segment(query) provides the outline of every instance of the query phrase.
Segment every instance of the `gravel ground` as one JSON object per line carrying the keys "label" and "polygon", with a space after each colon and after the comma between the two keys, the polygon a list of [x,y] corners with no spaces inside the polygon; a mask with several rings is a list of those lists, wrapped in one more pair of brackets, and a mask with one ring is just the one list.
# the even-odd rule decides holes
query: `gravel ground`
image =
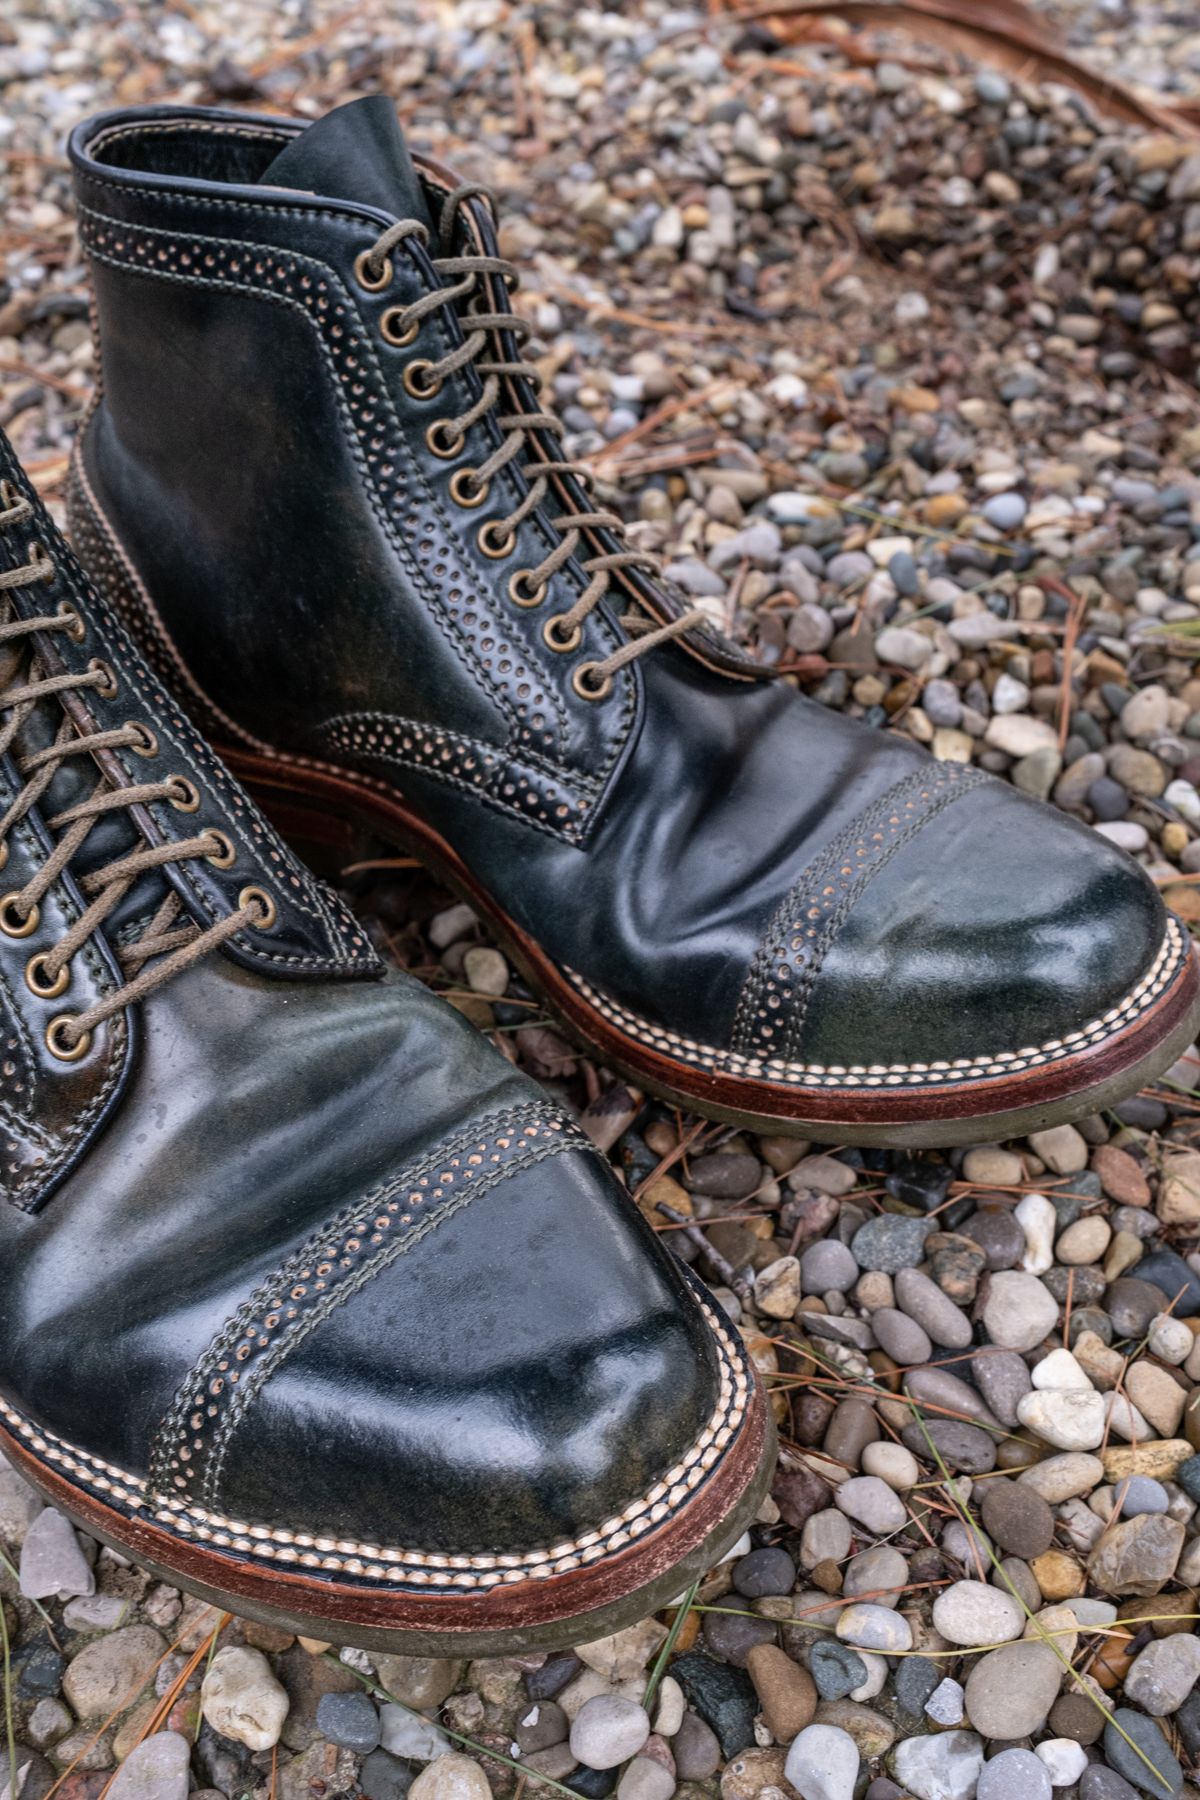
{"label": "gravel ground", "polygon": [[[46,1],[0,17],[0,419],[52,501],[94,372],[60,143],[68,125],[101,105],[171,96],[316,113],[363,90],[393,93],[418,146],[495,185],[572,454],[589,456],[612,500],[712,616],[820,701],[984,767],[1077,814],[1142,861],[1182,916],[1200,921],[1200,145],[1106,125],[1073,96],[988,70],[955,70],[898,36],[869,57],[827,33],[780,48],[766,29],[652,1],[624,12],[466,0],[426,7],[182,0],[176,9]],[[0,1570],[22,1800],[365,1797],[369,1800],[508,1800],[560,1782],[588,1800],[862,1800],[1170,1799],[1200,1766],[1200,1176],[1198,1054],[1118,1111],[1011,1144],[918,1158],[750,1138],[645,1103],[567,1045],[472,917],[415,867],[343,875],[382,947],[445,994],[579,1113],[648,1218],[718,1291],[768,1379],[784,1445],[779,1477],[753,1532],[681,1610],[569,1655],[458,1663],[340,1653],[215,1614],[74,1534],[0,1465]],[[1079,54],[1174,98],[1200,91],[1200,37],[1186,7],[1065,2],[1053,10]]]}

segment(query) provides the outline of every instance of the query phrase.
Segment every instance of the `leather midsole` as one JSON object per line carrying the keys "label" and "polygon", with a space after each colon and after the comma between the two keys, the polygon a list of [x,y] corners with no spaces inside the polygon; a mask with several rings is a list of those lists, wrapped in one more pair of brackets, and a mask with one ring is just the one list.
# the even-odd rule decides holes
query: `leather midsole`
{"label": "leather midsole", "polygon": [[873,1127],[988,1117],[1100,1088],[1146,1058],[1200,1000],[1200,969],[1180,926],[1172,919],[1154,965],[1121,1003],[1068,1037],[1029,1050],[994,1054],[968,1065],[913,1065],[896,1080],[892,1069],[806,1071],[789,1080],[718,1065],[729,1053],[680,1040],[627,1012],[558,965],[506,913],[442,836],[406,807],[396,791],[364,775],[303,758],[273,754],[268,757],[227,745],[220,752],[287,834],[304,836],[306,817],[317,817],[349,834],[355,824],[415,848],[429,865],[488,919],[526,976],[547,996],[565,1022],[605,1059],[661,1091],[678,1092],[700,1107],[782,1123],[803,1120],[831,1127],[867,1122]]}

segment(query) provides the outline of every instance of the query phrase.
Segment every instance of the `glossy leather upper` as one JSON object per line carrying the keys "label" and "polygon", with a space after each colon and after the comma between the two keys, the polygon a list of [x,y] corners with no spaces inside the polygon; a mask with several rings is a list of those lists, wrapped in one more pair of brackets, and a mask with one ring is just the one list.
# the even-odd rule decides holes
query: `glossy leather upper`
{"label": "glossy leather upper", "polygon": [[[26,1167],[0,1169],[0,1398],[41,1429],[147,1485],[148,1496],[278,1528],[447,1553],[522,1553],[586,1532],[631,1502],[692,1447],[712,1416],[721,1384],[714,1338],[684,1278],[574,1124],[449,1007],[404,975],[384,975],[349,913],[290,857],[168,699],[38,509],[27,526],[54,555],[61,585],[88,627],[78,654],[105,653],[117,678],[119,704],[154,730],[158,764],[202,789],[201,815],[237,841],[236,873],[182,865],[177,878],[196,919],[237,903],[228,886],[254,878],[278,898],[278,926],[217,951],[135,1003],[80,1063],[38,1062],[25,1124],[31,1139],[71,1131],[76,1152],[32,1190]],[[0,997],[18,1024],[35,1004],[21,977],[32,939],[0,938]],[[101,934],[72,985],[116,981],[115,945]],[[187,829],[169,808],[121,824],[134,835]],[[87,1072],[116,1067],[99,1113]],[[161,898],[153,873],[136,897],[131,919]],[[9,593],[17,610],[46,605],[46,591]],[[0,558],[21,567],[19,550],[0,532]],[[25,834],[52,843],[39,810]],[[20,479],[0,440],[0,475]],[[47,931],[57,925],[58,896],[43,909]],[[60,906],[77,904],[69,879]]]}
{"label": "glossy leather upper", "polygon": [[[1152,962],[1166,926],[1161,902],[1139,868],[1092,833],[994,780],[935,764],[910,742],[843,719],[754,672],[709,630],[658,648],[620,670],[605,700],[580,697],[571,674],[619,645],[631,593],[609,595],[569,656],[547,646],[543,627],[582,593],[587,574],[569,563],[539,608],[514,605],[509,577],[538,563],[557,539],[535,512],[506,559],[486,557],[476,535],[527,491],[511,464],[479,507],[456,506],[450,481],[501,442],[494,421],[478,424],[457,460],[437,456],[425,437],[431,423],[463,413],[479,389],[470,367],[430,398],[412,395],[405,373],[463,340],[450,308],[431,315],[410,345],[388,343],[385,316],[438,284],[431,255],[495,245],[487,208],[468,202],[457,246],[411,237],[393,250],[389,282],[368,292],[355,267],[393,216],[380,208],[390,179],[401,207],[412,175],[389,138],[380,100],[344,108],[310,161],[328,177],[319,191],[273,187],[272,163],[300,129],[287,121],[170,107],[110,116],[78,129],[71,144],[83,232],[96,282],[104,392],[82,446],[84,478],[155,609],[135,601],[147,643],[184,666],[215,734],[310,756],[384,780],[449,841],[510,916],[562,965],[635,1014],[706,1044],[827,1064],[946,1060],[1008,1050],[1071,1031],[1125,995]],[[420,211],[437,225],[451,179],[426,166]],[[671,617],[678,601],[631,576],[653,615]],[[518,382],[508,402],[533,411],[535,398]],[[503,283],[491,280],[489,307],[504,305]]]}

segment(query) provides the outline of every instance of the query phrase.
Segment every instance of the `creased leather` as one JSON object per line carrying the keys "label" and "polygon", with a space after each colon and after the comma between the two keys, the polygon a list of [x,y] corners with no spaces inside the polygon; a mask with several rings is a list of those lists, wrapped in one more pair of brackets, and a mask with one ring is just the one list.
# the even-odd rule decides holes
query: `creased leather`
{"label": "creased leather", "polygon": [[[512,560],[488,562],[475,546],[478,525],[509,510],[507,495],[469,512],[446,504],[450,464],[424,447],[428,423],[466,409],[475,387],[416,402],[403,389],[406,366],[459,340],[441,313],[406,350],[382,343],[381,312],[425,292],[435,276],[419,243],[398,246],[388,291],[370,296],[356,287],[352,265],[387,217],[334,197],[271,193],[254,184],[296,124],[253,120],[259,165],[236,138],[235,116],[166,108],[135,111],[78,128],[71,145],[84,242],[95,269],[105,394],[86,435],[81,460],[99,505],[159,607],[166,636],[199,686],[246,732],[281,752],[314,758],[383,783],[452,845],[505,913],[561,966],[633,1014],[706,1045],[732,1047],[746,1030],[747,988],[772,949],[772,926],[844,834],[854,835],[889,790],[937,768],[911,741],[845,719],[701,644],[661,646],[620,671],[611,699],[589,704],[570,685],[576,662],[606,653],[618,629],[606,601],[574,657],[547,653],[541,626],[580,594],[582,571],[569,567],[542,608],[519,610],[506,595],[512,569],[532,566],[552,540],[532,519]],[[1085,828],[989,778],[963,803],[935,809],[839,911],[811,975],[782,1005],[788,1055],[823,1066],[970,1059],[1069,1033],[1125,996],[1152,963],[1166,931],[1162,904],[1141,869]],[[303,288],[304,271],[327,288],[340,339]],[[464,455],[477,464],[497,439],[482,427]],[[487,214],[471,204],[477,244],[489,244]],[[181,442],[173,417],[186,402],[192,429]],[[445,194],[446,177],[426,171],[430,193]],[[231,438],[244,448],[235,469],[226,460]]]}

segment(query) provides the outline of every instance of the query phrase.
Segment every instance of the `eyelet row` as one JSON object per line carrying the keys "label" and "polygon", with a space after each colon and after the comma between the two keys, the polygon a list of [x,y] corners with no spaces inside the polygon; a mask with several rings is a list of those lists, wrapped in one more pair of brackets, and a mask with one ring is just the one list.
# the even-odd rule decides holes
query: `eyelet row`
{"label": "eyelet row", "polygon": [[[458,468],[450,478],[449,488],[452,501],[464,510],[474,510],[486,502],[491,481],[480,481],[475,467]],[[434,366],[428,359],[416,358],[405,366],[402,377],[405,390],[412,399],[424,400],[436,397],[443,385],[441,376],[429,376]],[[476,538],[478,549],[491,560],[504,560],[516,550],[517,534],[511,527],[505,530],[493,519],[480,526]],[[447,419],[437,419],[426,428],[425,443],[430,453],[443,460],[454,460],[465,447],[465,433],[451,430]],[[401,326],[407,309],[398,306],[387,309],[380,322],[381,333],[387,343],[401,349],[410,346],[419,334],[419,321]],[[613,682],[611,674],[595,680],[596,663],[584,663],[572,673],[572,688],[581,698],[597,702],[612,692]],[[384,258],[377,271],[372,266],[370,249],[357,256],[353,269],[358,282],[368,293],[378,293],[391,282],[393,271],[390,258]],[[550,585],[544,580],[531,590],[527,586],[530,570],[519,570],[508,581],[508,595],[513,604],[529,611],[543,604]],[[562,630],[563,614],[548,618],[541,633],[546,644],[558,654],[571,654],[582,643],[582,628],[576,624],[564,637]]]}

